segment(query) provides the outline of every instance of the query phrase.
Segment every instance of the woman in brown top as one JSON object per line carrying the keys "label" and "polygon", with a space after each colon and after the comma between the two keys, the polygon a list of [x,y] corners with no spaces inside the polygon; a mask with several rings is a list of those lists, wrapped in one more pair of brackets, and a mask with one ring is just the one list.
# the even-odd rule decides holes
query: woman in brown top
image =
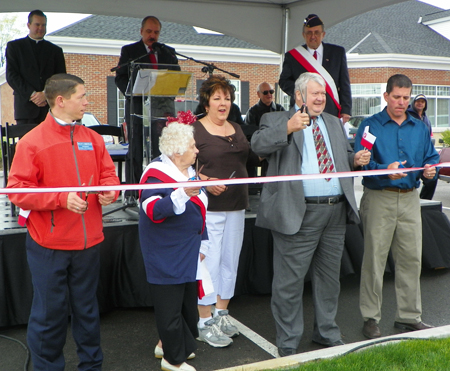
{"label": "woman in brown top", "polygon": [[[206,256],[206,264],[210,273],[215,292],[199,300],[199,339],[215,347],[225,347],[232,343],[231,337],[239,335],[239,331],[232,323],[228,315],[228,304],[234,293],[239,258],[243,239],[245,210],[248,203],[248,185],[234,185],[230,186],[218,185],[207,187],[208,201],[208,208],[206,220],[210,244]],[[260,160],[250,149],[250,145],[240,126],[227,120],[231,105],[234,100],[234,86],[224,77],[215,75],[206,80],[202,85],[200,91],[200,104],[206,108],[206,116],[194,123],[194,136],[198,150],[198,166],[201,170],[200,179],[226,179],[232,177],[243,178],[247,177],[246,163],[249,157],[254,166]],[[211,307],[215,303],[214,317],[211,316]]]}

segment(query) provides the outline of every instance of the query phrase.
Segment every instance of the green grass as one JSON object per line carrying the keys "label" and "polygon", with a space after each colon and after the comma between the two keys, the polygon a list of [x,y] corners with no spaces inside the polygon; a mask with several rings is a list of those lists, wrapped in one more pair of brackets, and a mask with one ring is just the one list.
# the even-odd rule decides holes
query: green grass
{"label": "green grass", "polygon": [[302,371],[360,371],[362,370],[373,371],[441,371],[450,370],[450,338],[443,339],[413,340],[403,341],[399,343],[381,345],[372,347],[365,350],[341,356],[331,359],[309,362],[295,368],[289,368],[289,370]]}

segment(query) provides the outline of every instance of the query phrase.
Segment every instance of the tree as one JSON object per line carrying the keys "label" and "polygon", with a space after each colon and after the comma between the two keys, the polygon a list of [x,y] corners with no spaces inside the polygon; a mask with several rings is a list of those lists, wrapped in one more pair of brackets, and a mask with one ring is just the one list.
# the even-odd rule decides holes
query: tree
{"label": "tree", "polygon": [[23,34],[23,30],[22,30],[16,26],[17,15],[5,15],[0,18],[0,68],[4,66],[5,62],[5,54],[6,46],[9,41],[14,39]]}

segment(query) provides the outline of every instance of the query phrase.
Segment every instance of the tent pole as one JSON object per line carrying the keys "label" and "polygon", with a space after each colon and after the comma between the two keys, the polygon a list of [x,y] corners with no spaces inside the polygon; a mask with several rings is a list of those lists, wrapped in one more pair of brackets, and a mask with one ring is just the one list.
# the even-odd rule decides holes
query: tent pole
{"label": "tent pole", "polygon": [[[289,14],[290,14],[289,10],[286,6],[282,6],[282,10],[283,14],[282,13],[283,21],[283,29],[281,47],[282,47],[280,57],[280,64],[279,71],[281,75],[281,73],[283,64],[284,56],[287,51],[288,39]],[[279,86],[279,84],[277,84],[277,95],[276,95],[278,103],[282,104],[281,98],[282,94],[282,92]]]}

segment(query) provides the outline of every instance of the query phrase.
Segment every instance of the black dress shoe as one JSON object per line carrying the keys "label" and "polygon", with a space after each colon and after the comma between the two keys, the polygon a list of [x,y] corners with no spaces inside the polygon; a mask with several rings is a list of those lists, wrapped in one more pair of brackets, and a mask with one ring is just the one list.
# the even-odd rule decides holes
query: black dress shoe
{"label": "black dress shoe", "polygon": [[404,331],[413,331],[429,329],[435,327],[430,325],[423,323],[425,322],[413,323],[406,323],[394,321],[394,327],[400,329]]}
{"label": "black dress shoe", "polygon": [[315,343],[328,347],[332,347],[336,346],[345,345],[345,344],[340,338],[339,340],[332,342],[321,342],[313,340],[311,340]]}
{"label": "black dress shoe", "polygon": [[326,345],[330,347],[345,345],[345,344],[341,339],[339,340],[338,340],[334,342],[329,345]]}
{"label": "black dress shoe", "polygon": [[290,348],[284,348],[278,347],[278,352],[281,358],[282,357],[288,356],[296,354],[296,349]]}
{"label": "black dress shoe", "polygon": [[373,339],[381,337],[381,333],[378,325],[375,319],[368,319],[368,320],[364,322],[363,331],[363,335],[369,339]]}

